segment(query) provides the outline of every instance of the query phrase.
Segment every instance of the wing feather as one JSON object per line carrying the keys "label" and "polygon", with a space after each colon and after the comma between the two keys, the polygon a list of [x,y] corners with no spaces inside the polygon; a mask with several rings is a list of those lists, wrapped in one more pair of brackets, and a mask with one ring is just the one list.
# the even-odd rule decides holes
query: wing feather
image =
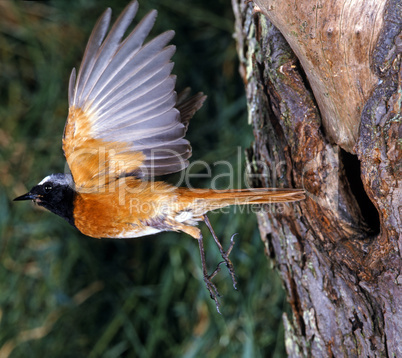
{"label": "wing feather", "polygon": [[[73,70],[70,77],[68,94],[69,100],[69,113],[63,138],[63,149],[76,185],[81,188],[86,188],[100,186],[95,182],[107,174],[112,178],[129,175],[144,176],[164,175],[184,169],[188,164],[188,159],[191,155],[191,147],[188,141],[184,138],[190,118],[201,106],[206,97],[200,93],[188,99],[188,91],[177,100],[175,89],[176,77],[171,74],[174,65],[171,59],[175,51],[175,46],[169,44],[174,35],[174,31],[167,31],[145,43],[158,13],[154,10],[148,13],[124,39],[124,37],[138,10],[138,3],[134,0],[124,10],[108,32],[111,19],[111,10],[107,9],[96,23],[88,42],[78,74]],[[119,166],[116,170],[111,162],[119,160]]]}
{"label": "wing feather", "polygon": [[[175,77],[172,77],[170,81],[166,82],[165,81],[169,76],[173,67],[171,63],[158,67],[158,71],[150,72],[146,70],[137,73],[136,77],[131,79],[132,85],[130,85],[130,78],[127,78],[126,82],[117,87],[110,90],[109,95],[101,99],[101,105],[97,108],[93,108],[99,112],[99,117],[100,123],[105,116],[109,116],[109,112],[116,114],[120,108],[124,107],[130,104],[131,101],[139,97],[148,94],[151,98],[155,94],[150,92],[159,86],[165,86],[163,89],[168,93],[174,91]],[[115,116],[112,120],[116,121]]]}
{"label": "wing feather", "polygon": [[119,78],[115,76],[121,74],[121,76],[125,75],[124,67],[128,65],[126,70],[130,71],[130,67],[129,62],[136,53],[142,48],[142,44],[152,28],[157,14],[155,10],[153,10],[142,20],[128,37],[121,43],[119,43],[118,47],[113,56],[101,75],[97,79],[97,85],[91,94],[91,99],[95,99],[103,89],[109,85],[115,86]]}
{"label": "wing feather", "polygon": [[73,104],[75,104],[79,96],[84,87],[83,85],[91,74],[91,70],[96,59],[96,55],[98,51],[99,47],[103,40],[106,34],[110,22],[112,10],[108,8],[99,19],[96,24],[92,32],[85,50],[83,58],[77,78],[75,87]]}
{"label": "wing feather", "polygon": [[[174,104],[176,100],[176,96],[175,91],[167,94],[162,95],[158,98],[150,100],[148,96],[144,95],[140,97],[135,99],[127,104],[127,108],[122,108],[119,113],[115,115],[116,120],[121,121],[121,129],[126,121],[130,124],[135,124],[129,119],[126,118],[131,118],[131,116],[140,117],[141,115],[153,110],[154,106],[156,108],[160,106],[166,106],[165,109],[166,111],[170,110],[172,104]],[[106,128],[109,128],[108,123],[102,122],[100,121],[98,124],[100,132],[101,131]]]}
{"label": "wing feather", "polygon": [[93,89],[102,73],[105,71],[116,52],[119,46],[119,44],[124,34],[136,15],[138,8],[138,3],[132,3],[124,10],[117,20],[99,49],[97,51],[91,72],[91,74],[85,83],[82,87],[82,93],[78,94],[83,100],[87,99],[88,95]]}
{"label": "wing feather", "polygon": [[68,98],[69,105],[70,107],[73,105],[74,97],[74,84],[76,80],[76,70],[77,69],[73,68],[69,79],[69,83]]}

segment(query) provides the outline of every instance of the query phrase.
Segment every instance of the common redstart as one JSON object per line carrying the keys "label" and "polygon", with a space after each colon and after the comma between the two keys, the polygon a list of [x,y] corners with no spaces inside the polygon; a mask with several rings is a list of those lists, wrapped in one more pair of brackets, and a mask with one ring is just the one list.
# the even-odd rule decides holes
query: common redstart
{"label": "common redstart", "polygon": [[205,284],[219,312],[218,290],[211,280],[220,269],[220,263],[212,274],[207,274],[202,234],[197,225],[201,220],[205,222],[217,244],[225,264],[228,268],[236,288],[236,283],[233,266],[229,258],[234,242],[232,237],[229,249],[224,251],[205,213],[209,211],[232,205],[275,203],[289,202],[304,199],[304,189],[244,189],[232,190],[192,189],[177,187],[154,178],[159,176],[180,171],[188,166],[191,153],[190,143],[184,138],[191,118],[202,105],[206,97],[202,92],[189,97],[189,88],[177,95],[175,91],[175,76],[171,74],[174,65],[171,59],[176,47],[168,44],[174,35],[174,31],[166,31],[148,42],[144,42],[153,26],[157,14],[155,10],[150,11],[124,39],[124,34],[134,18],[138,8],[138,1],[133,1],[124,10],[108,33],[112,9],[107,9],[97,22],[88,41],[78,75],[73,68],[70,78],[68,91],[69,111],[62,140],[64,153],[71,174],[53,174],[46,177],[26,194],[13,200],[31,200],[65,219],[85,235],[97,238],[131,238],[154,234],[164,231],[183,231],[198,240]]}

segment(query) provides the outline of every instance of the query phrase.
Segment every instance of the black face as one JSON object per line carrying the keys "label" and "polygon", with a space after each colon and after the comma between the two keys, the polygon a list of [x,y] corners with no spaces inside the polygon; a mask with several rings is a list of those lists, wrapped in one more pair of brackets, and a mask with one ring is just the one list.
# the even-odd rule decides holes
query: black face
{"label": "black face", "polygon": [[62,217],[67,220],[70,224],[74,225],[73,210],[74,191],[66,182],[50,180],[35,186],[26,194],[14,199],[14,201],[28,200],[32,200],[41,206]]}

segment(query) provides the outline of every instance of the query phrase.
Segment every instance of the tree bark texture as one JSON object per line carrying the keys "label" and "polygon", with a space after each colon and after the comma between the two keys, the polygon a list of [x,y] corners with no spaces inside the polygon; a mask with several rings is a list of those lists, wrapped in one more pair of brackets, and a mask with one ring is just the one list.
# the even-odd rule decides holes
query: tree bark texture
{"label": "tree bark texture", "polygon": [[269,255],[275,262],[284,284],[292,310],[292,317],[284,316],[286,349],[290,357],[402,357],[402,138],[402,72],[401,68],[402,32],[402,6],[400,1],[366,0],[311,2],[255,0],[254,4],[232,0],[236,19],[236,37],[240,62],[240,72],[245,84],[249,113],[255,136],[255,143],[246,153],[253,176],[253,186],[304,187],[309,196],[303,202],[269,209],[259,214],[260,231]]}

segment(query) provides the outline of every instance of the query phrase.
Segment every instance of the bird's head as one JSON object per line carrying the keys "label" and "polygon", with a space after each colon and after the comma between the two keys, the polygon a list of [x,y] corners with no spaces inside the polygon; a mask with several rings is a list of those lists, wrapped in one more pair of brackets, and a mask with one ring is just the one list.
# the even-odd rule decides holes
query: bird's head
{"label": "bird's head", "polygon": [[73,212],[73,204],[75,192],[74,189],[74,183],[71,174],[53,174],[44,178],[40,183],[35,186],[27,193],[14,199],[14,201],[31,200],[43,207],[67,220],[70,224],[74,225]]}

